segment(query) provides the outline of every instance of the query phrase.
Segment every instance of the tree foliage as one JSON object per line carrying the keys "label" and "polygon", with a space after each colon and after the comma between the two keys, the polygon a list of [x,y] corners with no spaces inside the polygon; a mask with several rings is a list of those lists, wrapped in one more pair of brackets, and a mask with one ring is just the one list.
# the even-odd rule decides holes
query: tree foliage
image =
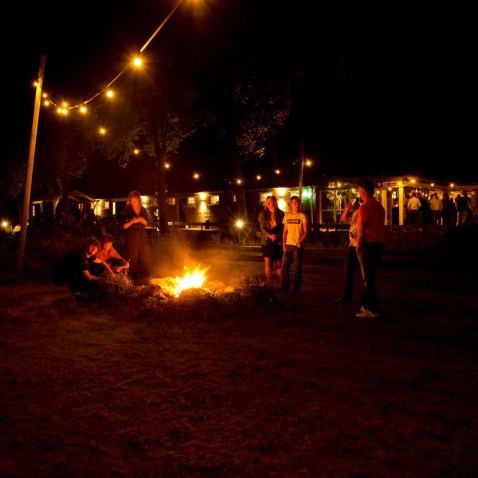
{"label": "tree foliage", "polygon": [[213,123],[212,127],[216,132],[220,142],[224,158],[234,183],[237,196],[239,213],[247,218],[242,164],[246,161],[263,156],[268,142],[277,135],[284,126],[292,108],[291,92],[295,83],[295,72],[283,68],[281,62],[263,53],[249,56],[246,52],[228,51],[221,54],[221,59],[214,63],[221,66],[215,69],[209,77],[213,79],[206,88],[208,101],[208,109],[212,111]]}
{"label": "tree foliage", "polygon": [[[196,92],[191,74],[185,66],[179,63],[171,63],[165,66],[155,65],[133,81],[123,91],[123,97],[119,103],[102,110],[108,122],[106,138],[102,148],[107,158],[116,159],[121,166],[127,166],[132,157],[135,148],[139,148],[142,154],[146,154],[153,158],[153,174],[155,179],[160,229],[163,233],[168,231],[166,212],[166,194],[167,190],[165,165],[169,158],[176,153],[183,140],[195,132],[197,127],[198,113],[196,102]],[[136,188],[141,190],[141,184]]]}

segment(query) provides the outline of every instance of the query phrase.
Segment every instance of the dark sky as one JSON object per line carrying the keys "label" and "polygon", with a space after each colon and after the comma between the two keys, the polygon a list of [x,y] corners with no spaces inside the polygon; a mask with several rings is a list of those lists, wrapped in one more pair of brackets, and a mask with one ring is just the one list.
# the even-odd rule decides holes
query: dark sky
{"label": "dark sky", "polygon": [[[287,3],[267,0],[217,0],[202,2],[185,0],[144,52],[159,55],[163,52],[206,51],[222,43],[257,45],[258,52],[266,46],[280,52],[282,61],[295,63],[304,74],[294,95],[296,106],[277,153],[278,163],[289,164],[300,154],[300,140],[304,139],[305,153],[314,159],[315,174],[364,175],[416,174],[422,177],[457,182],[478,182],[478,163],[471,139],[475,129],[475,89],[472,85],[474,53],[470,11],[433,6],[429,8],[387,4],[377,8],[322,2]],[[46,54],[44,89],[82,101],[99,91],[99,86],[108,84],[122,69],[129,54],[141,48],[175,5],[172,0],[123,2],[85,0],[63,9],[58,3],[49,1],[28,8],[19,2],[12,6],[11,18],[4,18],[2,37],[5,53],[4,83],[9,121],[4,133],[2,159],[4,166],[10,149],[19,143],[28,146],[35,90],[30,85],[37,74],[41,55]],[[341,64],[344,75],[337,82]],[[197,138],[192,149],[203,143]],[[185,156],[192,154],[186,147]]]}

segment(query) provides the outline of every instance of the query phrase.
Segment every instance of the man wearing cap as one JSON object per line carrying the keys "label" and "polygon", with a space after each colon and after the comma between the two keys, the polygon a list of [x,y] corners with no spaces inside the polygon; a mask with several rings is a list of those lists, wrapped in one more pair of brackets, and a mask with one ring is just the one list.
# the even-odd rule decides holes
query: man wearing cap
{"label": "man wearing cap", "polygon": [[357,255],[360,264],[363,281],[362,305],[360,311],[355,317],[378,317],[377,288],[377,268],[382,259],[383,244],[385,233],[385,219],[386,215],[385,210],[381,204],[374,197],[374,183],[367,179],[359,182],[359,193],[360,197],[363,202],[359,209],[358,214]]}

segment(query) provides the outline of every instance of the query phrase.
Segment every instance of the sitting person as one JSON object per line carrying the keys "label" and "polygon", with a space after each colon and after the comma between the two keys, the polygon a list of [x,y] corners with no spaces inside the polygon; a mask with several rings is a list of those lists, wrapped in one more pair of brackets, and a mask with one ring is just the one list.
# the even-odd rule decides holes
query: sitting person
{"label": "sitting person", "polygon": [[108,264],[113,272],[116,273],[129,269],[129,262],[124,259],[116,250],[113,246],[114,237],[109,234],[104,234],[100,242],[100,246],[98,252],[96,253],[96,257],[101,260]]}
{"label": "sitting person", "polygon": [[71,267],[72,267],[71,273],[67,283],[74,296],[75,300],[79,301],[83,299],[83,294],[94,294],[99,292],[101,282],[109,275],[114,276],[113,272],[107,263],[95,257],[100,245],[96,238],[93,237],[88,239],[84,242],[82,252],[72,257]]}

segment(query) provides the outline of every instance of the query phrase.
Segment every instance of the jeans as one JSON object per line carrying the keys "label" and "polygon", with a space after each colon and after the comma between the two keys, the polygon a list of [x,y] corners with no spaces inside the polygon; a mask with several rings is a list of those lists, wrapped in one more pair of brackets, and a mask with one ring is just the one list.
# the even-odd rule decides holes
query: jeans
{"label": "jeans", "polygon": [[282,264],[282,281],[281,288],[282,292],[288,292],[290,288],[290,268],[293,262],[295,268],[295,272],[293,286],[293,292],[299,292],[302,280],[302,270],[303,254],[304,250],[303,246],[299,248],[297,246],[287,245],[286,246],[287,251],[283,253]]}
{"label": "jeans", "polygon": [[355,272],[360,265],[357,255],[355,246],[348,246],[344,267],[344,289],[343,296],[345,299],[352,300],[354,286]]}
{"label": "jeans", "polygon": [[457,217],[456,226],[464,225],[467,221],[468,212],[466,211],[458,211],[457,213]]}
{"label": "jeans", "polygon": [[377,291],[377,268],[382,259],[383,243],[381,242],[365,242],[361,248],[357,251],[357,255],[361,268],[363,283],[362,303],[364,308],[369,310],[374,313],[378,312]]}

